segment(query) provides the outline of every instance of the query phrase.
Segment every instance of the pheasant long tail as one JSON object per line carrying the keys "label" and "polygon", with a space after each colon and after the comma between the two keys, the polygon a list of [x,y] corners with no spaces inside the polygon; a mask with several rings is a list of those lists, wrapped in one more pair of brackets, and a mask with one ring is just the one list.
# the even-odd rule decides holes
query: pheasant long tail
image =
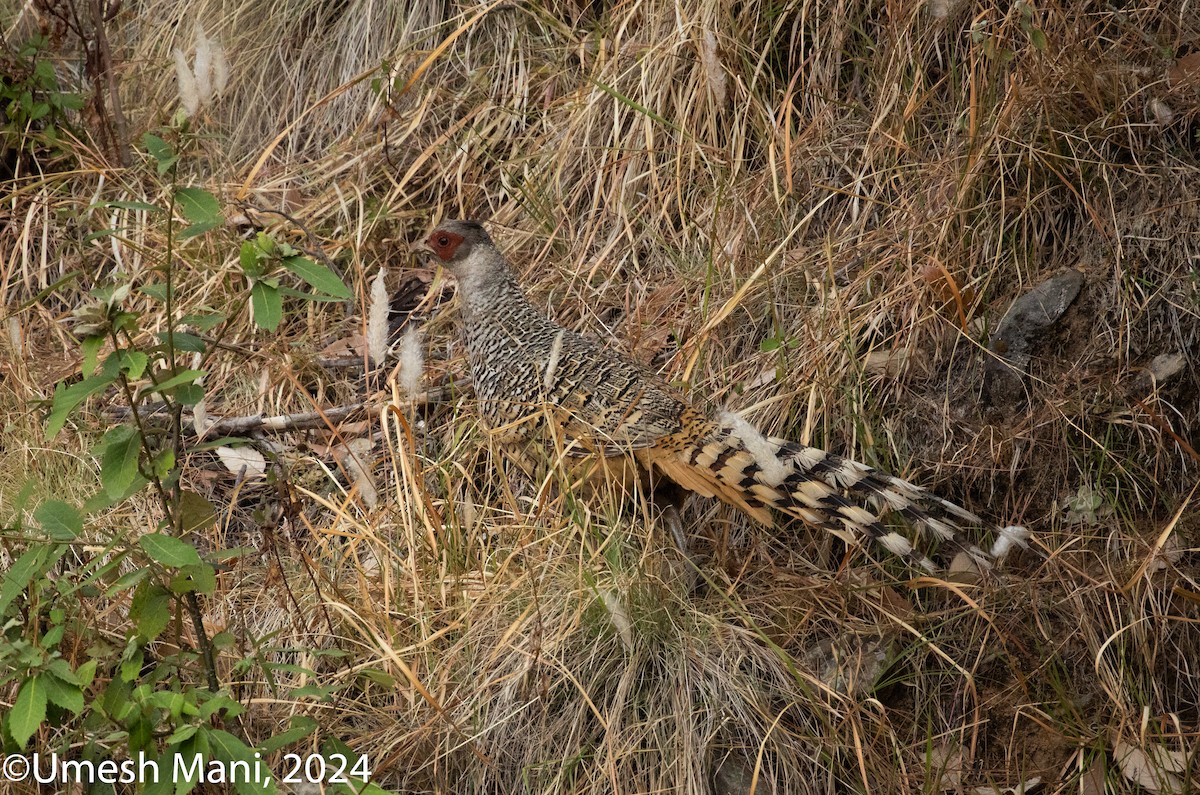
{"label": "pheasant long tail", "polygon": [[686,429],[680,444],[659,446],[650,464],[679,485],[706,496],[718,498],[769,525],[771,508],[811,523],[853,543],[865,534],[889,551],[931,572],[938,568],[904,536],[884,525],[879,517],[898,513],[919,529],[928,530],[942,542],[967,552],[981,565],[986,567],[991,557],[959,535],[964,526],[984,526],[984,522],[974,514],[915,485],[840,456],[778,438],[765,437],[737,415],[726,414],[714,421],[691,418],[707,427]]}

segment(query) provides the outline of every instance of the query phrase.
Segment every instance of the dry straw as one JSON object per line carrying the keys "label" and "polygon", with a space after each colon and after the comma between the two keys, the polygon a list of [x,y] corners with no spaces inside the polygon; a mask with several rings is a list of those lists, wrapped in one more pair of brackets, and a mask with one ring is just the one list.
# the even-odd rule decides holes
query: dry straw
{"label": "dry straw", "polygon": [[[302,712],[376,762],[375,782],[408,792],[912,792],[1015,787],[1038,776],[1056,791],[1178,792],[1194,773],[1200,720],[1198,534],[1191,488],[1197,481],[1200,212],[1196,90],[1185,61],[1200,33],[1178,4],[877,3],[799,2],[390,4],[294,2],[267,15],[207,0],[187,7],[162,2],[118,18],[121,62],[162,66],[121,70],[120,94],[131,130],[153,129],[177,99],[191,117],[210,109],[180,176],[262,209],[271,233],[323,250],[364,295],[371,280],[359,263],[386,262],[393,273],[417,267],[406,245],[442,215],[485,220],[537,302],[567,327],[598,336],[657,370],[702,404],[735,412],[764,431],[833,449],[926,485],[992,521],[1031,526],[1041,557],[1021,552],[989,578],[927,577],[793,524],[764,529],[701,500],[682,511],[695,562],[676,555],[654,505],[616,490],[576,490],[553,450],[516,463],[475,419],[451,300],[402,336],[398,385],[376,434],[378,505],[367,510],[306,432],[264,437],[292,479],[286,555],[243,558],[207,603],[208,620],[259,640],[254,659],[277,666],[270,682],[228,655],[221,662],[247,707],[238,729],[260,743]],[[115,260],[161,265],[165,228],[149,215],[95,209],[97,200],[161,202],[165,185],[116,172],[101,146],[80,135],[74,168],[14,182],[0,211],[1,289],[19,316],[24,364],[0,363],[7,423],[0,462],[0,504],[31,471],[43,491],[65,498],[95,475],[84,455],[100,417],[48,454],[29,406],[47,398],[76,350],[51,299],[23,304],[71,270],[108,276]],[[241,241],[232,226],[178,247],[180,312],[242,312],[206,377],[209,416],[284,415],[362,400],[362,381],[324,366],[315,352],[366,327],[379,361],[378,318],[345,317],[340,303],[292,315],[274,336],[253,332],[223,267]],[[989,333],[1013,299],[1065,266],[1086,275],[1077,303],[1039,340],[1021,396],[994,404],[982,389]],[[263,512],[196,457],[222,518],[205,541],[215,548],[258,544]],[[154,526],[153,513],[136,499],[97,519],[97,530]],[[1061,500],[1086,488],[1107,509],[1070,513]],[[310,683],[338,694],[336,704],[287,694]],[[126,636],[125,605],[102,612],[114,638]],[[230,75],[215,41],[193,19],[221,33],[238,69]],[[1189,363],[1159,378],[1149,363],[1177,355]],[[193,30],[194,64],[178,45],[176,30]],[[103,247],[88,232],[122,227]]]}

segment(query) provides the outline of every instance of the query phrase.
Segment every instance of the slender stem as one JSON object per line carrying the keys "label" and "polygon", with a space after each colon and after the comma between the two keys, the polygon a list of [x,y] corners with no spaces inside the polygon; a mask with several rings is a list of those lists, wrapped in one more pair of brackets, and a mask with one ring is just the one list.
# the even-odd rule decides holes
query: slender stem
{"label": "slender stem", "polygon": [[245,293],[241,299],[235,310],[230,313],[217,329],[216,333],[206,340],[207,350],[202,357],[199,369],[205,369],[209,361],[222,346],[224,337],[231,327],[233,318],[238,316],[249,301],[249,294]]}
{"label": "slender stem", "polygon": [[[153,452],[149,444],[148,435],[140,414],[137,409],[137,401],[124,371],[118,373],[118,380],[130,408],[130,412],[140,441],[142,450],[148,464],[153,458]],[[169,526],[174,526],[174,519],[171,509],[171,503],[159,477],[153,470],[143,470],[139,465],[139,472],[153,484],[166,511]],[[110,330],[109,336],[115,350],[121,350],[119,339],[114,331]]]}
{"label": "slender stem", "polygon": [[[175,328],[173,282],[175,212],[178,160],[171,167],[170,193],[167,216],[167,236],[164,262],[166,329],[166,357],[171,378],[178,372],[174,334]],[[192,591],[184,594],[184,602],[192,622],[209,689],[215,693],[220,687],[213,647],[204,627],[202,614],[196,593]],[[178,536],[182,528],[182,515],[180,508],[182,490],[176,478],[169,496],[161,490],[173,535]],[[172,409],[171,445],[176,454],[176,467],[181,465],[180,447],[181,437],[182,405],[164,395]]]}
{"label": "slender stem", "polygon": [[217,672],[213,647],[206,633],[203,623],[203,618],[195,591],[185,594],[184,601],[193,625],[205,672],[209,690],[216,693],[220,688]]}
{"label": "slender stem", "polygon": [[[178,373],[174,334],[175,327],[173,286],[174,236],[178,159],[171,166],[170,194],[167,215],[167,234],[165,258],[163,264],[165,284],[166,341],[167,361],[171,378]],[[174,402],[172,413],[171,433],[171,445],[177,456],[177,466],[181,461],[180,450],[182,407],[178,402]],[[179,509],[182,493],[177,478],[171,490],[170,498],[172,509],[171,515],[176,521],[171,525],[173,534],[177,535],[182,528]]]}

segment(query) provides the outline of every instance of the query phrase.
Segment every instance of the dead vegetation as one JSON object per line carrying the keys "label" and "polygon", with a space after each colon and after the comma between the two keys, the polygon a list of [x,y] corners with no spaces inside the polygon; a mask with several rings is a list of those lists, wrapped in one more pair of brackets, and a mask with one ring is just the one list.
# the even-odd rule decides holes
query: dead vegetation
{"label": "dead vegetation", "polygon": [[[1200,522],[1196,520],[1200,401],[1200,28],[1187,4],[865,3],[649,3],[325,4],[296,0],[270,13],[209,2],[126,6],[104,25],[133,163],[123,168],[113,117],[72,110],[59,153],[6,127],[0,261],[6,332],[0,368],[0,505],[32,482],[31,508],[50,495],[82,504],[100,486],[90,446],[111,422],[115,393],[96,400],[49,448],[41,429],[55,382],[77,378],[81,353],[64,320],[96,285],[160,283],[168,228],[134,202],[162,202],[172,189],[139,146],[140,134],[180,120],[172,47],[194,64],[194,23],[223,43],[230,67],[227,87],[196,110],[179,180],[219,196],[228,225],[174,247],[179,316],[212,309],[236,318],[205,371],[211,418],[310,413],[363,402],[367,410],[315,429],[247,430],[270,463],[272,481],[235,478],[210,449],[189,448],[181,479],[219,510],[191,539],[202,552],[249,546],[203,603],[206,630],[233,637],[217,658],[221,682],[246,709],[225,727],[254,746],[309,715],[320,727],[289,750],[309,752],[332,737],[371,757],[373,782],[396,792],[1073,792],[1194,792],[1200,779]],[[415,400],[402,366],[383,379],[329,359],[363,360],[371,279],[384,267],[395,286],[418,266],[407,245],[443,215],[484,220],[554,317],[654,365],[707,407],[739,411],[765,431],[835,450],[929,486],[993,521],[1029,526],[1038,546],[983,583],[927,578],[794,524],[763,530],[721,507],[694,500],[685,516],[701,566],[691,574],[640,502],[578,496],[553,465],[532,481],[507,468],[474,418],[452,304],[417,308],[427,365]],[[356,301],[292,307],[275,334],[253,327],[232,274],[242,236],[256,227],[326,258],[357,291]],[[1065,314],[1034,333],[1016,389],[985,390],[989,340],[1012,302],[1068,267],[1084,277]],[[96,597],[77,601],[99,635],[67,644],[72,667],[96,658],[99,695],[129,634],[128,603]],[[91,515],[76,566],[110,544],[130,546],[162,517],[138,497]],[[79,36],[38,2],[0,19],[10,42],[46,25],[59,79],[93,89],[72,71]],[[42,751],[92,743],[119,757],[125,741],[87,723],[85,714],[31,740]],[[135,290],[129,300],[147,336],[166,327],[160,307]],[[5,509],[4,567],[30,544],[20,519]],[[194,644],[185,623],[156,644]]]}

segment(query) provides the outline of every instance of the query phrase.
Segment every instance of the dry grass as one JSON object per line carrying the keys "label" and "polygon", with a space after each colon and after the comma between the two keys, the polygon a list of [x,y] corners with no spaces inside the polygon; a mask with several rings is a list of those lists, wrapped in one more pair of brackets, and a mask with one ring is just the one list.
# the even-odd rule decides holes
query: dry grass
{"label": "dry grass", "polygon": [[[684,517],[704,562],[691,574],[640,501],[577,497],[553,465],[531,480],[506,467],[464,400],[411,404],[395,388],[374,426],[379,506],[368,509],[312,434],[285,434],[283,490],[233,486],[210,452],[190,455],[183,477],[224,509],[202,547],[260,549],[223,575],[205,620],[239,638],[220,660],[223,677],[248,709],[240,730],[259,743],[302,713],[371,758],[377,783],[400,792],[932,792],[1042,780],[1045,792],[1139,791],[1122,769],[1121,743],[1191,753],[1177,782],[1200,776],[1200,613],[1197,428],[1200,417],[1200,79],[1176,63],[1200,47],[1200,27],[1185,4],[871,3],[654,3],[326,4],[292,0],[271,12],[209,1],[127,8],[110,28],[132,138],[167,121],[177,105],[170,48],[188,47],[195,18],[224,40],[233,65],[229,89],[192,122],[201,135],[182,172],[300,247],[325,251],[364,299],[376,269],[412,270],[407,244],[442,215],[486,220],[532,293],[559,320],[660,366],[702,405],[739,410],[765,431],[830,448],[914,479],[996,521],[1027,524],[1046,558],[1027,555],[983,585],[929,580],[796,526],[758,529],[726,509],[693,501]],[[106,423],[97,410],[47,452],[34,406],[78,365],[77,346],[60,323],[85,290],[115,275],[153,282],[166,229],[140,211],[99,209],[95,201],[160,201],[169,187],[88,140],[86,119],[69,168],[14,175],[0,210],[0,288],[24,340],[0,368],[6,439],[0,447],[0,504],[31,477],[36,495],[87,496],[95,466],[83,453]],[[365,331],[365,311],[328,304],[290,317],[274,336],[239,320],[207,376],[210,414],[292,413],[361,399],[368,385],[316,362],[326,343]],[[991,406],[982,388],[987,335],[1015,297],[1065,266],[1085,273],[1083,294],[1038,346],[1025,401]],[[204,307],[242,312],[227,267],[238,254],[234,225],[180,247],[181,314]],[[450,304],[424,320],[429,387],[466,374]],[[134,501],[95,521],[96,538],[154,525],[153,508]],[[1187,366],[1159,382],[1149,368],[1159,354],[1183,354]],[[316,682],[336,693],[332,702],[289,698],[288,689]],[[18,40],[31,23],[30,8],[0,22]],[[119,645],[122,610],[95,605]],[[84,275],[52,296],[29,299],[73,270]],[[299,502],[296,515],[278,515],[280,492]]]}

